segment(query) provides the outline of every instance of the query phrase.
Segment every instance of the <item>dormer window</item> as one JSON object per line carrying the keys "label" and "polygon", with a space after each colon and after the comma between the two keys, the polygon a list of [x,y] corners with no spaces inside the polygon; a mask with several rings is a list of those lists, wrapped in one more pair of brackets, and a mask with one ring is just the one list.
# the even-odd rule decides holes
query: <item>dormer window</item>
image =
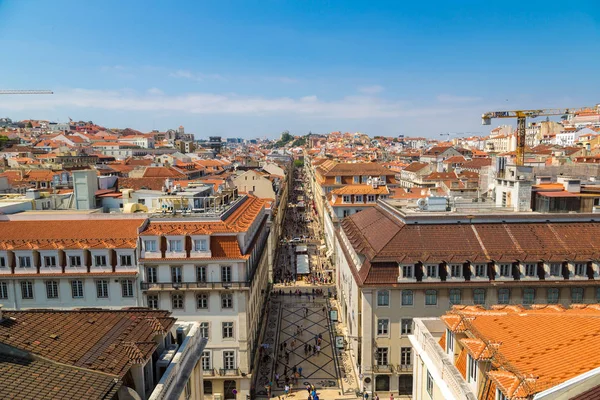
{"label": "dormer window", "polygon": [[351,203],[351,196],[349,195],[344,195],[343,198],[343,203]]}
{"label": "dormer window", "polygon": [[475,359],[470,355],[468,355],[468,382],[471,383],[476,383],[477,381],[477,360]]}
{"label": "dormer window", "polygon": [[198,239],[194,240],[194,251],[197,252],[203,252],[207,251],[207,240],[205,239]]}
{"label": "dormer window", "polygon": [[363,196],[361,195],[356,195],[355,198],[355,202],[358,203],[362,203],[363,201]]}
{"label": "dormer window", "polygon": [[82,266],[81,257],[79,256],[70,256],[69,259],[69,263],[70,267],[80,267]]}
{"label": "dormer window", "polygon": [[402,265],[401,267],[402,273],[402,277],[405,278],[413,278],[414,276],[414,266],[412,265]]}
{"label": "dormer window", "polygon": [[550,276],[557,277],[561,276],[562,274],[562,264],[560,263],[551,263],[550,266],[549,271],[550,269]]}
{"label": "dormer window", "polygon": [[483,278],[487,277],[487,265],[485,264],[475,264],[474,267],[474,272],[475,276],[479,278]]}
{"label": "dormer window", "polygon": [[44,259],[44,266],[47,267],[56,267],[56,257],[54,256],[45,256]]}
{"label": "dormer window", "polygon": [[375,202],[375,195],[367,195],[367,202],[371,203]]}
{"label": "dormer window", "polygon": [[4,257],[0,257],[0,268],[6,268],[7,264],[6,266],[6,259]]}
{"label": "dormer window", "polygon": [[123,266],[131,266],[133,265],[132,260],[132,256],[130,255],[121,255],[120,258],[120,265]]}
{"label": "dormer window", "polygon": [[360,182],[360,176],[354,176],[353,183],[355,184],[359,184]]}
{"label": "dormer window", "polygon": [[454,355],[454,337],[453,333],[450,329],[446,329],[446,353],[452,356]]}
{"label": "dormer window", "polygon": [[461,278],[463,275],[463,265],[461,264],[451,264],[450,267],[450,276],[453,278]]}
{"label": "dormer window", "polygon": [[525,276],[530,277],[536,277],[537,275],[537,264],[532,263],[529,263],[525,264]]}
{"label": "dormer window", "polygon": [[157,250],[157,242],[154,240],[144,240],[144,247],[145,251],[150,252],[156,252]]}
{"label": "dormer window", "polygon": [[499,273],[500,276],[503,277],[507,278],[512,276],[512,264],[508,264],[504,263],[505,264],[500,264],[498,269]]}
{"label": "dormer window", "polygon": [[30,268],[31,266],[31,257],[27,256],[19,256],[18,259],[19,264],[19,268]]}
{"label": "dormer window", "polygon": [[341,176],[336,176],[335,178],[335,182],[336,184],[340,184],[342,183],[341,180]]}
{"label": "dormer window", "polygon": [[426,268],[427,277],[430,278],[437,278],[438,276],[438,270],[439,266],[437,265],[427,265]]}
{"label": "dormer window", "polygon": [[574,275],[577,276],[586,276],[587,264],[583,263],[575,263],[574,266]]}
{"label": "dormer window", "polygon": [[168,243],[170,252],[181,252],[182,250],[182,241],[180,240],[169,240]]}
{"label": "dormer window", "polygon": [[105,255],[98,255],[94,256],[94,265],[97,267],[105,267],[107,264],[107,259]]}

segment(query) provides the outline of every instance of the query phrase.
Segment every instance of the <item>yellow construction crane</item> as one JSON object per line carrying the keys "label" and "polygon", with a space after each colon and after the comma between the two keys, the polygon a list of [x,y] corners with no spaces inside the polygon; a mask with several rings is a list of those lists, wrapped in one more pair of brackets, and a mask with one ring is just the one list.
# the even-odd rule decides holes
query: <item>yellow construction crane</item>
{"label": "yellow construction crane", "polygon": [[568,115],[573,115],[582,112],[593,112],[600,113],[600,104],[593,107],[571,108],[549,109],[529,110],[497,111],[489,112],[482,114],[482,125],[490,125],[493,118],[517,118],[517,138],[516,161],[516,165],[520,166],[524,165],[524,161],[526,137],[526,118],[534,118],[542,116],[554,116],[561,115],[565,120]]}
{"label": "yellow construction crane", "polygon": [[16,95],[25,94],[53,94],[53,92],[49,90],[0,90],[0,95],[11,95],[18,94]]}

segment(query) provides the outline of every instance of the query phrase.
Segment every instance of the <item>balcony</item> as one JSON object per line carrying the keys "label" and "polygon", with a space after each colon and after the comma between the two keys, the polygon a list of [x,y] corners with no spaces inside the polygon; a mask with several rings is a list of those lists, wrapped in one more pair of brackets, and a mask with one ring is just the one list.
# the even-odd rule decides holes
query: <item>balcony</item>
{"label": "balcony", "polygon": [[373,367],[373,371],[377,373],[392,373],[394,372],[394,368],[393,364],[383,364],[381,365],[374,365]]}
{"label": "balcony", "polygon": [[211,369],[203,369],[203,376],[205,377],[209,377],[216,376],[216,370],[213,368],[209,368]]}
{"label": "balcony", "polygon": [[203,289],[237,289],[250,287],[250,282],[242,281],[244,282],[219,282],[167,282],[155,283],[141,282],[141,290],[170,290]]}

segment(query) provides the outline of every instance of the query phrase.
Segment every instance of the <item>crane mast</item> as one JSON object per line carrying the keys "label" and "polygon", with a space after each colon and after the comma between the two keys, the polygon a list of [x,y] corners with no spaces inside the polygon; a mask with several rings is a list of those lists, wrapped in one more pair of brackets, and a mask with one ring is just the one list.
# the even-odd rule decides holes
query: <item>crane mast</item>
{"label": "crane mast", "polygon": [[524,165],[525,148],[526,140],[526,118],[535,118],[541,116],[555,116],[559,115],[566,119],[570,115],[574,115],[583,112],[589,112],[600,113],[600,104],[592,107],[570,108],[541,109],[533,110],[492,111],[482,114],[482,125],[490,125],[493,118],[517,118],[517,137],[516,160],[516,165],[520,166]]}

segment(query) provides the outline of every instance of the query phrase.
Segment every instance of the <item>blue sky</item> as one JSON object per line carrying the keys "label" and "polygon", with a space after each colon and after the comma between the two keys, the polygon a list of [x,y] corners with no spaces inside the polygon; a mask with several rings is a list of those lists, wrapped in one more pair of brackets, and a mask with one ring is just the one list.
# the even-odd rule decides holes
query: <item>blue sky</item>
{"label": "blue sky", "polygon": [[231,137],[276,137],[283,129],[299,135],[309,132],[359,131],[374,135],[403,135],[438,137],[441,132],[488,132],[480,123],[480,113],[498,109],[587,106],[600,102],[600,1],[424,1],[273,1],[265,0],[225,1],[107,0],[101,1],[39,0],[0,0],[0,89],[53,89],[53,96],[1,96],[0,116],[60,120],[91,120],[109,127],[130,127],[144,131],[173,128],[181,124],[201,138],[216,134]]}

